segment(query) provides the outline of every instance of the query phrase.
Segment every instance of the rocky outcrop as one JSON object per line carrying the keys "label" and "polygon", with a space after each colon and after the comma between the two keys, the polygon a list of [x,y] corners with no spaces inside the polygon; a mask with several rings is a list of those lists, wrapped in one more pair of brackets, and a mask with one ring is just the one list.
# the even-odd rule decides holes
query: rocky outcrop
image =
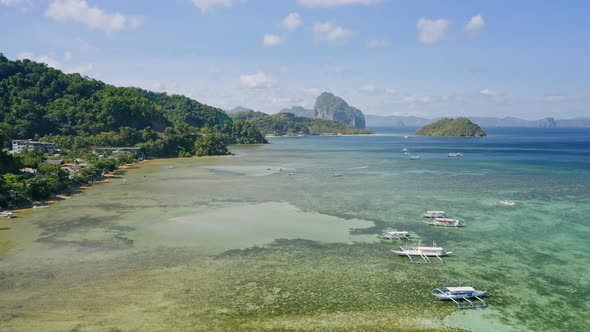
{"label": "rocky outcrop", "polygon": [[338,121],[356,128],[361,129],[365,129],[365,121],[363,113],[359,110],[348,105],[343,99],[332,94],[333,93],[323,92],[317,99],[314,108],[314,118],[332,120]]}

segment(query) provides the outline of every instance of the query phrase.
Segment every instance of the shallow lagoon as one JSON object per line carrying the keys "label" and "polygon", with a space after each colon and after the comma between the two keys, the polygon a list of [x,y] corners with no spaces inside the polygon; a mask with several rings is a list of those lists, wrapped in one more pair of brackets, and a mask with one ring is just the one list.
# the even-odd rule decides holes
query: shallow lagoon
{"label": "shallow lagoon", "polygon": [[[404,131],[384,136],[273,138],[269,146],[233,146],[236,156],[225,158],[158,160],[140,164],[109,184],[100,185],[44,210],[23,212],[10,221],[1,221],[0,330],[260,330],[571,330],[583,330],[589,323],[589,255],[585,247],[590,236],[590,156],[589,131],[561,132],[503,130],[482,139],[403,138]],[[385,229],[406,229],[428,244],[432,241],[456,253],[443,264],[409,264],[407,259],[392,256],[389,250],[400,243],[377,240],[376,235]],[[429,293],[432,288],[459,278],[490,290],[489,309],[458,312],[452,304],[436,302]],[[456,230],[431,228],[420,222],[420,213],[427,209],[443,209],[464,220],[468,227]],[[400,153],[403,147],[423,157],[412,162]],[[497,206],[497,200],[516,199],[517,208]],[[446,158],[447,152],[463,151],[464,158]]]}

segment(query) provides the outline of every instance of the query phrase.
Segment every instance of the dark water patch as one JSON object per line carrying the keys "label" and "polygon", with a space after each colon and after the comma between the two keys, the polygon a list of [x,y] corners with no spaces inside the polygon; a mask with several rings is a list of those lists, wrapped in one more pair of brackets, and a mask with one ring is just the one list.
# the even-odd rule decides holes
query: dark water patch
{"label": "dark water patch", "polygon": [[115,250],[124,250],[132,248],[134,241],[119,235],[116,235],[111,238],[99,240],[92,240],[88,239],[74,240],[61,238],[57,236],[53,236],[43,237],[36,240],[38,242],[50,245],[54,247],[71,246],[84,250],[102,251]]}

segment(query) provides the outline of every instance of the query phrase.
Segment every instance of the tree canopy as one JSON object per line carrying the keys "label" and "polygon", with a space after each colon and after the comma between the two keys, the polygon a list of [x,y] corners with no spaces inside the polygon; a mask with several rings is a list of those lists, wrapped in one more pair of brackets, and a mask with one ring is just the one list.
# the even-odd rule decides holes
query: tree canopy
{"label": "tree canopy", "polygon": [[223,143],[264,143],[264,140],[256,130],[231,130],[233,123],[232,119],[220,109],[203,104],[183,96],[152,92],[134,87],[116,87],[103,82],[76,74],[65,74],[60,71],[29,60],[11,61],[0,53],[0,130],[3,134],[2,146],[6,146],[9,140],[39,137],[41,140],[54,142],[66,149],[82,148],[89,145],[108,146],[137,146],[142,145],[150,148],[154,156],[172,156],[192,154],[197,134],[203,127],[221,133],[224,127],[230,133],[224,137]]}

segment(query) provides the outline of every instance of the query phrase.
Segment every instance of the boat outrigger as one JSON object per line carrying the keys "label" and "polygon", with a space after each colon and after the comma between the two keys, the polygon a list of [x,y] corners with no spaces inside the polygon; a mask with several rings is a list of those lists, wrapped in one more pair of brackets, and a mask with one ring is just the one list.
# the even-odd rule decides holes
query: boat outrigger
{"label": "boat outrigger", "polygon": [[[398,250],[392,250],[390,251],[399,256],[406,256],[410,259],[411,263],[424,263],[428,264],[433,263],[429,257],[436,257],[444,264],[442,257],[452,254],[452,252],[447,252],[441,247],[437,247],[434,241],[432,247],[424,247],[420,246],[414,247],[402,247]],[[417,256],[423,258],[423,261],[417,261],[412,258]]]}
{"label": "boat outrigger", "polygon": [[445,218],[446,216],[446,215],[445,211],[438,211],[435,210],[431,211],[426,211],[423,215],[423,217],[428,218]]}
{"label": "boat outrigger", "polygon": [[387,239],[393,240],[394,239],[401,240],[402,238],[407,239],[411,236],[410,235],[408,231],[387,231],[382,234],[383,237]]}
{"label": "boat outrigger", "polygon": [[452,301],[457,305],[458,309],[484,308],[489,305],[481,298],[486,294],[487,290],[477,290],[472,287],[459,287],[447,287],[437,288],[433,289],[431,294],[438,298],[440,300],[448,300]]}
{"label": "boat outrigger", "polygon": [[425,221],[426,224],[434,226],[451,227],[464,227],[464,224],[459,221],[458,219],[448,218],[447,218],[438,217],[434,218],[430,221]]}

